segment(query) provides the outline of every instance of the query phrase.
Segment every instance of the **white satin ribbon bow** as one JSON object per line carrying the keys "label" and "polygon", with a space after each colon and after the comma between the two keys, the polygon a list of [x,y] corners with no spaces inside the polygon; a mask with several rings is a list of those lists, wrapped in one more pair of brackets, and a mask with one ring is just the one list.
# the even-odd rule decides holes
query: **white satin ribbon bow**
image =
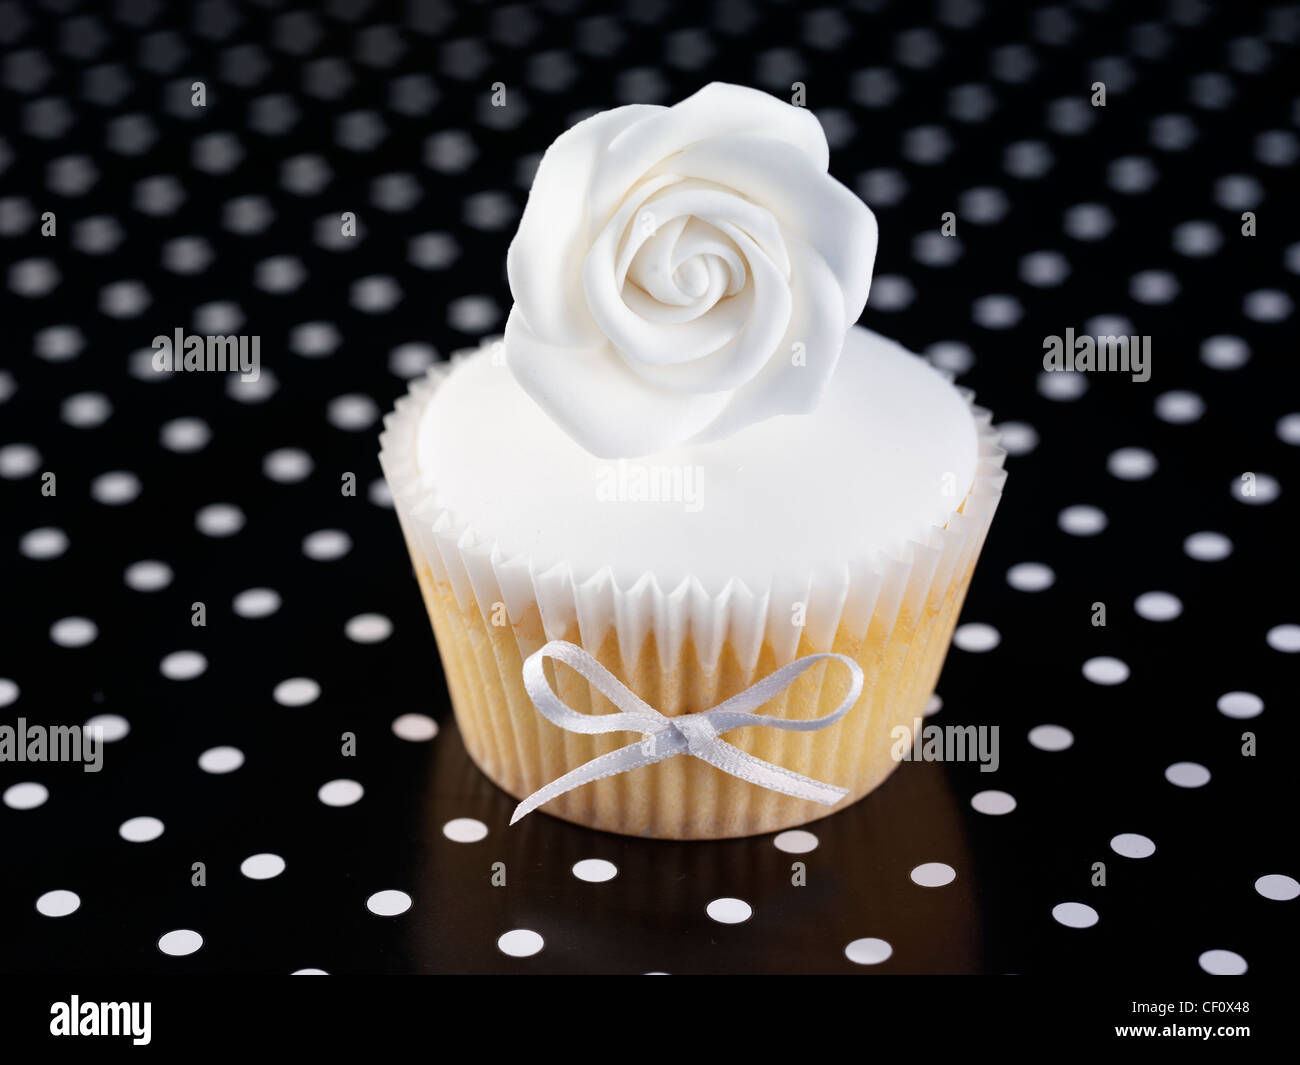
{"label": "white satin ribbon bow", "polygon": [[[720,734],[740,727],[761,726],[796,731],[816,731],[838,722],[856,703],[864,683],[862,669],[849,657],[835,653],[818,653],[798,659],[709,710],[672,717],[665,716],[640,699],[581,647],[565,641],[550,641],[524,661],[522,675],[526,691],[540,713],[555,725],[574,733],[597,734],[625,731],[642,733],[645,739],[597,757],[537,790],[515,808],[510,824],[558,796],[593,781],[646,766],[682,754],[692,755],[735,777],[796,798],[832,805],[848,794],[848,789],[823,783],[755,757],[720,739]],[[833,713],[803,721],[777,718],[751,712],[784,690],[809,668],[826,658],[840,661],[851,671],[850,689]],[[560,700],[547,681],[542,664],[547,657],[566,663],[606,696],[622,712],[594,715],[579,713]]]}

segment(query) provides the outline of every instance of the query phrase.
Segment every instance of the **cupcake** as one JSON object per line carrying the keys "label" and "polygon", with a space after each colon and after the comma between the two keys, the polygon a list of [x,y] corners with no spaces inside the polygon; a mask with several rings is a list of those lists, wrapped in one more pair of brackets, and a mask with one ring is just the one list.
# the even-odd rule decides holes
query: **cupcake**
{"label": "cupcake", "polygon": [[895,768],[896,727],[912,725],[932,693],[1005,476],[990,416],[926,362],[856,322],[866,302],[876,247],[875,217],[853,193],[829,176],[827,140],[812,113],[748,88],[713,83],[672,108],[634,105],[602,112],[564,132],[544,154],[507,261],[514,304],[503,336],[432,369],[388,415],[380,456],[432,624],[464,747],[481,770],[522,805],[592,828],[655,838],[716,839],[778,830],[815,820],[867,795]]}

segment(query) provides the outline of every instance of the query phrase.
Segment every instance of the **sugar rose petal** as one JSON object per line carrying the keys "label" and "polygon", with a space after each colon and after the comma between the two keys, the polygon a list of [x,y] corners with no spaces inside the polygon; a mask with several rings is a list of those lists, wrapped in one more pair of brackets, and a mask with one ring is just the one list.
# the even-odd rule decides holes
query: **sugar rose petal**
{"label": "sugar rose petal", "polygon": [[810,113],[755,90],[715,83],[671,108],[636,106],[614,109],[582,122],[560,137],[544,155],[507,261],[515,305],[506,328],[507,363],[522,386],[572,438],[600,457],[636,457],[688,441],[718,438],[775,415],[808,412],[816,406],[836,365],[846,332],[865,307],[876,248],[876,221],[866,205],[827,173],[828,149],[821,127]]}

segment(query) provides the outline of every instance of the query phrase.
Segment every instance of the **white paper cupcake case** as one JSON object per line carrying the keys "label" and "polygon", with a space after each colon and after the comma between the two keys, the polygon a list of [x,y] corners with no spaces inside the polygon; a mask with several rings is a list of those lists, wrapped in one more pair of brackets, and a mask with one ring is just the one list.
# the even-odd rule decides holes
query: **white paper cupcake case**
{"label": "white paper cupcake case", "polygon": [[[960,584],[949,616],[923,632],[926,645],[941,637],[944,646],[927,657],[910,647],[906,657],[926,657],[924,668],[937,676],[965,586],[1003,491],[1005,455],[988,411],[973,405],[973,392],[958,389],[972,408],[978,434],[978,460],[972,489],[944,525],[921,530],[899,550],[813,573],[806,581],[752,588],[736,578],[715,589],[690,576],[666,589],[649,570],[631,584],[620,585],[602,560],[569,560],[540,569],[527,556],[507,554],[495,541],[481,536],[441,502],[436,489],[421,483],[416,460],[416,435],[422,411],[456,362],[433,366],[385,419],[380,460],[416,571],[427,565],[436,584],[449,586],[462,613],[478,612],[499,633],[503,606],[521,661],[549,639],[574,639],[595,655],[613,631],[623,663],[637,663],[646,639],[653,633],[661,675],[670,676],[689,641],[701,674],[712,674],[726,645],[743,672],[752,673],[765,646],[776,668],[810,651],[829,651],[837,640],[867,640],[868,626],[893,628],[900,617],[922,618],[928,603],[952,601],[950,590]],[[783,815],[765,816],[760,828],[740,820],[715,832],[706,826],[722,823],[704,814],[694,829],[678,832],[671,825],[629,826],[620,817],[589,819],[574,811],[585,804],[564,796],[546,810],[599,827],[657,835],[737,835],[800,822]],[[531,767],[509,783],[498,764],[488,775],[512,794],[547,782]],[[811,803],[775,797],[807,809],[804,821],[830,812]],[[499,748],[529,758],[528,745],[517,736]],[[756,753],[791,743],[779,735],[752,747]],[[533,610],[540,619],[540,632],[521,623]],[[515,722],[529,736],[539,727],[531,720]],[[804,628],[792,624],[797,604],[803,606]],[[511,696],[512,713],[536,716],[531,707],[517,708]],[[778,732],[773,729],[751,729],[733,734]],[[583,747],[565,742],[575,758]],[[454,696],[458,718],[467,710]],[[441,645],[444,662],[454,649]],[[500,713],[492,728],[501,732]],[[650,774],[660,766],[635,771]]]}

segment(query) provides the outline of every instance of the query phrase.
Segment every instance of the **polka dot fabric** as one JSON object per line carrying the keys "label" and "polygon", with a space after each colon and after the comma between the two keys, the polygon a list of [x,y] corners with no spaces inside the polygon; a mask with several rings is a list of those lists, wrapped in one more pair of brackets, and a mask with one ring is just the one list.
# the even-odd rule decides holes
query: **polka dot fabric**
{"label": "polka dot fabric", "polygon": [[[1105,0],[1034,7],[956,0],[921,6],[878,0],[832,9],[753,1],[511,5],[321,3],[0,3],[0,296],[6,325],[0,384],[0,551],[4,552],[2,720],[102,729],[103,768],[0,761],[0,827],[6,848],[0,969],[60,972],[693,972],[1278,973],[1289,971],[1300,911],[1297,852],[1277,821],[1292,805],[1300,587],[1293,559],[1300,436],[1294,353],[1300,258],[1293,206],[1300,152],[1300,23],[1279,6],[1172,4],[1158,22]],[[380,416],[430,364],[501,330],[509,304],[503,260],[541,150],[570,122],[617,103],[675,101],[714,78],[788,94],[800,81],[832,144],[832,171],[874,207],[882,236],[866,322],[927,356],[996,412],[1004,427],[1010,484],[925,725],[997,728],[997,772],[973,762],[910,762],[865,802],[797,831],[719,844],[670,844],[595,834],[539,814],[507,829],[513,804],[467,761],[376,456]],[[1070,329],[1151,337],[1151,376],[1044,373],[1043,339]],[[152,338],[179,330],[260,337],[260,377],[154,370]]]}

